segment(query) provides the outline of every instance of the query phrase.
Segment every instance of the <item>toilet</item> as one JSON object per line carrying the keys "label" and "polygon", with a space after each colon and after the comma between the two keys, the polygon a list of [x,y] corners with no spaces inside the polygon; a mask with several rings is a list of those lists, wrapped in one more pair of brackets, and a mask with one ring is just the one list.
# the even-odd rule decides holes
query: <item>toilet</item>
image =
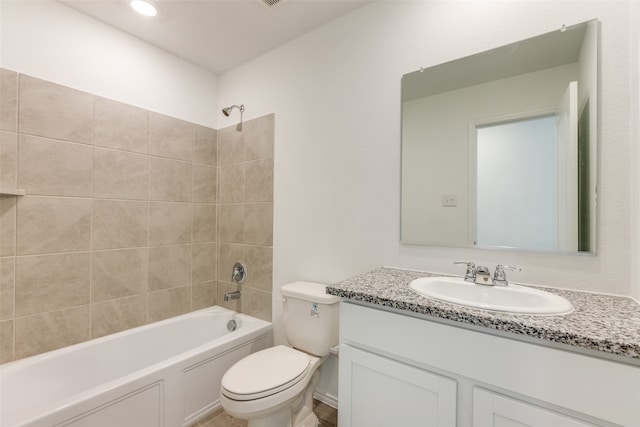
{"label": "toilet", "polygon": [[318,420],[312,409],[313,393],[318,381],[318,369],[329,354],[331,348],[338,344],[339,297],[326,294],[326,286],[318,283],[299,281],[282,286],[283,320],[286,336],[290,346],[280,345],[253,353],[234,364],[223,376],[221,387],[221,405],[227,413],[239,419],[248,420],[248,427],[318,427]]}

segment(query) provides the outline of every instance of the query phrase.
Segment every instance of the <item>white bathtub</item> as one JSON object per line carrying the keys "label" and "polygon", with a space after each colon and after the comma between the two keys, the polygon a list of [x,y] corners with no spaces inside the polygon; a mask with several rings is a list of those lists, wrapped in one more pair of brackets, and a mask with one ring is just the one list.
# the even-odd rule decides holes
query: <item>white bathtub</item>
{"label": "white bathtub", "polygon": [[[147,427],[157,426],[168,427],[189,426],[219,408],[219,395],[221,378],[228,368],[242,357],[272,345],[272,327],[270,323],[231,311],[216,306],[28,358],[0,366],[0,427],[26,426]],[[238,326],[234,332],[227,332],[227,322],[235,319]]]}

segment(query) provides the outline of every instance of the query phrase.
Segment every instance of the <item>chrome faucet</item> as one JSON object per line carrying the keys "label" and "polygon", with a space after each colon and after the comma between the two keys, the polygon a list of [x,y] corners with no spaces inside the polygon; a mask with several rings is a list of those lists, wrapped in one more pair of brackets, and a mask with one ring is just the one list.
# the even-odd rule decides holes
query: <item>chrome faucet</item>
{"label": "chrome faucet", "polygon": [[521,268],[517,267],[506,266],[501,264],[497,265],[492,279],[489,268],[485,266],[476,266],[474,262],[465,261],[463,262],[453,262],[457,265],[466,265],[467,267],[465,274],[464,280],[472,283],[491,286],[496,286],[503,287],[508,286],[505,270],[517,271],[521,271]]}
{"label": "chrome faucet", "polygon": [[517,271],[521,271],[521,268],[517,267],[508,266],[497,264],[494,274],[493,283],[494,286],[499,286],[503,287],[508,286],[508,282],[506,278],[505,270]]}
{"label": "chrome faucet", "polygon": [[241,292],[239,291],[235,291],[233,292],[225,293],[223,298],[224,300],[225,301],[236,300],[241,298]]}
{"label": "chrome faucet", "polygon": [[476,267],[474,262],[467,261],[461,262],[463,261],[454,261],[453,265],[466,265],[467,267],[465,274],[464,280],[470,282],[475,282],[476,276]]}
{"label": "chrome faucet", "polygon": [[492,279],[491,276],[489,268],[485,266],[478,266],[476,269],[476,274],[475,278],[474,283],[484,285],[492,285],[494,284]]}

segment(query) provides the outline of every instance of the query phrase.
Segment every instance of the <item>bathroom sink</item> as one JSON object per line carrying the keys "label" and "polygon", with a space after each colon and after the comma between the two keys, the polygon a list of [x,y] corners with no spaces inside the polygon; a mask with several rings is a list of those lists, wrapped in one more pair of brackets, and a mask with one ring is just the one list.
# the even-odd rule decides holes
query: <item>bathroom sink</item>
{"label": "bathroom sink", "polygon": [[410,288],[414,291],[423,296],[470,307],[518,314],[555,315],[567,314],[573,311],[573,306],[568,300],[560,296],[547,292],[523,286],[510,284],[504,287],[480,285],[464,281],[462,278],[442,277],[426,277],[413,280],[410,284]]}

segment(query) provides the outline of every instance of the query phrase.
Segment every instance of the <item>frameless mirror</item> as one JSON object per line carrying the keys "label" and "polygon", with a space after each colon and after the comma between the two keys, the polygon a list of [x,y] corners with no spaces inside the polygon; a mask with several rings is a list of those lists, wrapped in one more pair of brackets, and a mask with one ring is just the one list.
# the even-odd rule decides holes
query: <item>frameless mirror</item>
{"label": "frameless mirror", "polygon": [[596,253],[596,207],[598,39],[599,22],[592,20],[481,53],[407,74],[402,77],[402,182],[401,239],[402,243],[466,247],[512,248],[561,253]]}

